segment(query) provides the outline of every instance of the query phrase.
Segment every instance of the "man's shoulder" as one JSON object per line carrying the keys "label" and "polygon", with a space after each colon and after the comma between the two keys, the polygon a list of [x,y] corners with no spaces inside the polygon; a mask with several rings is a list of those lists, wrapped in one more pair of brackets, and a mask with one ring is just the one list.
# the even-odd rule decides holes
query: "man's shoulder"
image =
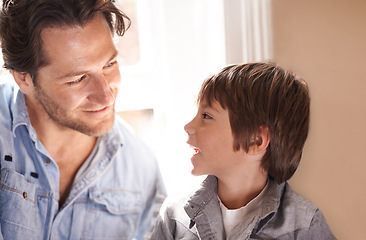
{"label": "man's shoulder", "polygon": [[12,101],[14,98],[14,94],[15,88],[14,90],[14,85],[10,83],[0,83],[0,126],[9,128],[9,123],[11,123],[12,117],[12,112],[11,105]]}
{"label": "man's shoulder", "polygon": [[[118,139],[125,150],[120,153],[126,152],[130,156],[136,157],[133,161],[142,161],[147,163],[145,164],[152,164],[156,161],[155,159],[155,155],[152,150],[147,144],[147,143],[140,138],[136,133],[132,127],[125,121],[116,115],[114,126],[111,130],[114,133],[110,133]],[[154,161],[150,160],[154,159]]]}
{"label": "man's shoulder", "polygon": [[124,138],[127,138],[131,140],[137,141],[141,141],[139,137],[137,135],[134,129],[123,119],[116,114],[115,117],[115,123],[113,127],[112,131],[115,131],[116,134],[118,134]]}
{"label": "man's shoulder", "polygon": [[0,82],[0,97],[1,101],[0,102],[0,106],[9,105],[14,96],[15,88],[14,84],[12,83],[5,82],[5,83]]}
{"label": "man's shoulder", "polygon": [[14,99],[14,86],[11,84],[1,82],[0,85],[0,155],[2,161],[3,159],[2,154],[9,154],[12,148],[13,148],[12,143],[13,134],[12,129],[13,120],[12,103],[12,99]]}

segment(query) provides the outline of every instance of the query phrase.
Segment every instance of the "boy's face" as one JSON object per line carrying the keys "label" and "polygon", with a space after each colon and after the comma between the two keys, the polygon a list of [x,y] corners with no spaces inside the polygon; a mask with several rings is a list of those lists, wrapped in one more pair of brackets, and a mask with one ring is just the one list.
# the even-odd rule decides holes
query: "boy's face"
{"label": "boy's face", "polygon": [[48,115],[52,122],[60,126],[75,130],[91,136],[98,136],[106,132],[112,127],[114,119],[114,105],[120,82],[120,76],[118,64],[116,60],[117,54],[108,24],[102,15],[97,15],[94,19],[83,27],[53,28],[47,28],[42,31],[43,49],[49,63],[38,71],[36,82],[34,86],[33,94],[27,96],[34,103],[27,107],[37,115],[41,114]]}
{"label": "boy's face", "polygon": [[200,102],[197,114],[193,120],[185,126],[185,129],[188,134],[188,139],[187,143],[195,150],[195,153],[191,159],[193,166],[192,175],[214,175],[219,178],[233,173],[235,169],[239,166],[246,154],[241,148],[239,151],[234,151],[233,145],[234,139],[230,124],[228,111],[222,108],[218,102],[214,100],[211,101],[212,106],[208,106],[206,101],[204,99]]}

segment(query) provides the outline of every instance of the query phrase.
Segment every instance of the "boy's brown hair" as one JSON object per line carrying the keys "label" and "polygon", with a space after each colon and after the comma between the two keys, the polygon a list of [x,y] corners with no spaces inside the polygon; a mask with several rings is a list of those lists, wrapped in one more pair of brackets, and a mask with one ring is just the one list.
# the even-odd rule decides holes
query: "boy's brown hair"
{"label": "boy's brown hair", "polygon": [[198,102],[205,99],[210,106],[212,100],[218,101],[223,108],[228,110],[229,114],[230,123],[234,138],[234,150],[238,150],[241,148],[248,151],[250,144],[250,139],[254,138],[260,127],[268,127],[270,134],[270,143],[264,156],[261,163],[262,167],[279,183],[286,181],[293,175],[297,168],[300,161],[304,145],[308,134],[310,109],[310,99],[307,84],[303,80],[298,78],[295,74],[288,72],[272,63],[247,63],[249,64],[233,65],[226,67],[215,75],[211,76],[205,80],[201,88],[198,98]]}

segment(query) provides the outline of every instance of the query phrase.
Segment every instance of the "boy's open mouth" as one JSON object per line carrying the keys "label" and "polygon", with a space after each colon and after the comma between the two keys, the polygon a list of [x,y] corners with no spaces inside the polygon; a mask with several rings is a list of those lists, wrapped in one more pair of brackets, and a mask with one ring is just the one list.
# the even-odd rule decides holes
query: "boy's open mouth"
{"label": "boy's open mouth", "polygon": [[194,147],[193,150],[194,148],[195,154],[196,154],[200,153],[200,149]]}
{"label": "boy's open mouth", "polygon": [[192,147],[193,151],[194,149],[195,155],[200,153],[200,149],[197,147],[192,145],[187,142],[189,145],[191,149]]}

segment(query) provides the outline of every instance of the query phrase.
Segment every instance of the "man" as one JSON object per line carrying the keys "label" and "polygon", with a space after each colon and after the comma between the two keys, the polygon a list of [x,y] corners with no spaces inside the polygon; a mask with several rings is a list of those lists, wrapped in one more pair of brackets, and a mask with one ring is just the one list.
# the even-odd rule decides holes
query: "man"
{"label": "man", "polygon": [[128,28],[129,19],[109,0],[4,0],[0,20],[0,36],[5,68],[10,70],[17,85],[7,84],[0,85],[0,146],[1,168],[0,193],[0,239],[143,239],[151,229],[153,213],[165,197],[165,192],[157,164],[151,153],[135,135],[129,131],[122,119],[115,119],[114,106],[120,83],[120,76],[116,50],[113,40],[114,31],[121,37]]}

